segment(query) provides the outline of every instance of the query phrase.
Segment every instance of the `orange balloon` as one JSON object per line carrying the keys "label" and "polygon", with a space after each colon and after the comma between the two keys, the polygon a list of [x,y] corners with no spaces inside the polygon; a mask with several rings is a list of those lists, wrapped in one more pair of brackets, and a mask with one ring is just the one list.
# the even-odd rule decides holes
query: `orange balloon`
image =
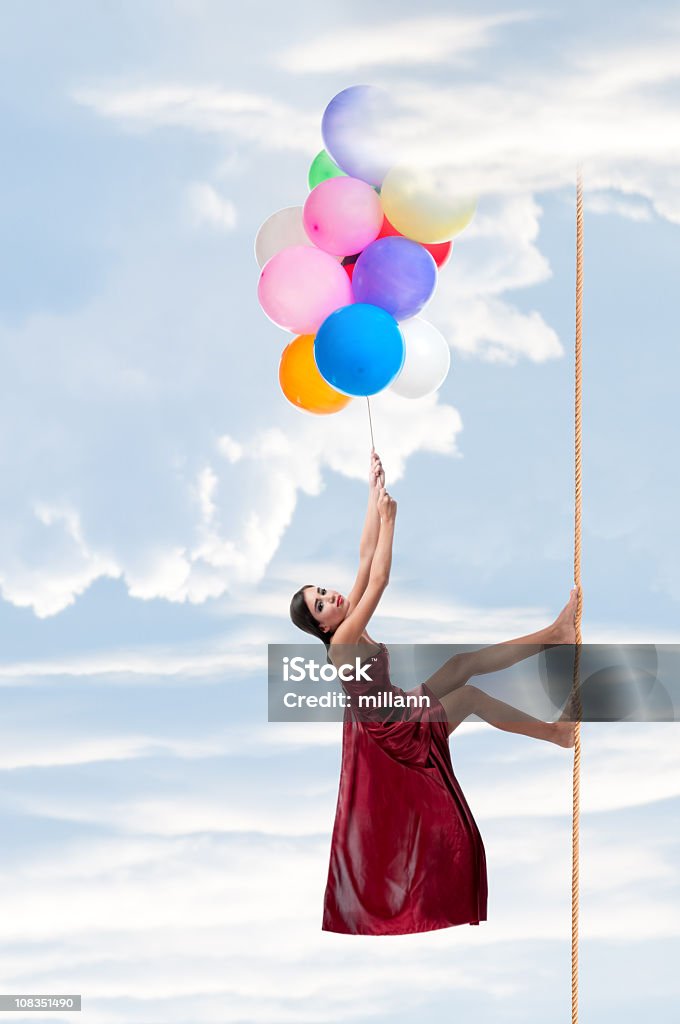
{"label": "orange balloon", "polygon": [[351,396],[341,394],[328,384],[319,372],[314,359],[314,335],[305,334],[297,337],[287,345],[282,354],[279,367],[279,382],[285,397],[293,404],[306,411],[321,415],[339,412],[352,400]]}

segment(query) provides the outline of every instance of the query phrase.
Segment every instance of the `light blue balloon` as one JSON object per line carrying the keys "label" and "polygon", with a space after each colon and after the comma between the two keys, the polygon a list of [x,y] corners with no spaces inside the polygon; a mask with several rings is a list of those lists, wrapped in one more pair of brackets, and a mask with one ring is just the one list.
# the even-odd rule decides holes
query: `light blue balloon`
{"label": "light blue balloon", "polygon": [[395,161],[391,139],[393,132],[394,105],[388,92],[376,86],[359,85],[350,87],[337,94],[328,104],[322,118],[322,135],[326,149],[337,165],[350,176],[363,180],[374,186],[380,186],[387,172]]}
{"label": "light blue balloon", "polygon": [[388,387],[401,371],[405,356],[404,340],[396,320],[384,310],[376,306],[363,303],[356,303],[341,308],[330,314],[321,325],[316,335],[314,346],[314,356],[317,367],[323,378],[339,392],[354,397],[372,396]]}

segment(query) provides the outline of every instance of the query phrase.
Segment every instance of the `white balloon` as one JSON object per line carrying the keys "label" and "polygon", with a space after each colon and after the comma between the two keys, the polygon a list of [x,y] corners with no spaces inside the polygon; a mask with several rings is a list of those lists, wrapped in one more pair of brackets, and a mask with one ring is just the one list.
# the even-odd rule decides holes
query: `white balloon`
{"label": "white balloon", "polygon": [[446,378],[450,367],[450,349],[442,334],[429,322],[418,317],[399,322],[399,327],[405,342],[405,357],[402,370],[391,386],[391,390],[402,397],[413,399],[425,397],[438,389]]}
{"label": "white balloon", "polygon": [[314,246],[306,232],[303,223],[303,206],[297,206],[284,208],[273,214],[263,223],[258,231],[255,241],[255,255],[258,265],[262,268],[269,259],[285,248],[301,245]]}

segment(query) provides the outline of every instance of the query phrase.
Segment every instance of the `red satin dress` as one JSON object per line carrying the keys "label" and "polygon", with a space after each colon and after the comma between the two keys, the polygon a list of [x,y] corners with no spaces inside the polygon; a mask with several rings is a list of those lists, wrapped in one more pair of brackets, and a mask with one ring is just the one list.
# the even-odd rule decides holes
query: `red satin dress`
{"label": "red satin dress", "polygon": [[487,918],[487,880],[485,851],[480,833],[453,771],[445,712],[438,698],[424,683],[407,693],[430,696],[430,708],[357,710],[359,695],[379,692],[405,693],[390,682],[388,647],[381,643],[379,652],[370,659],[371,682],[353,679],[342,684],[352,703],[344,712],[341,772],[321,930],[350,934],[387,935],[422,932],[463,924],[475,925]]}

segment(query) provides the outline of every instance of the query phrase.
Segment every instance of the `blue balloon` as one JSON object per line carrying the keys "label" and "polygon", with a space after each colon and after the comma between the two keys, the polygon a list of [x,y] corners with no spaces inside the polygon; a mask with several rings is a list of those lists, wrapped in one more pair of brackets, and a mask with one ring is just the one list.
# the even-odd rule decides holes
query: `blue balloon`
{"label": "blue balloon", "polygon": [[335,96],[328,105],[323,115],[321,129],[325,147],[337,165],[350,176],[363,180],[374,186],[380,186],[387,172],[396,161],[394,150],[394,105],[388,92],[376,86],[359,85],[347,88]]}
{"label": "blue balloon", "polygon": [[364,397],[376,394],[388,387],[401,371],[405,356],[404,339],[394,317],[375,305],[356,303],[336,310],[325,319],[318,330],[314,344],[314,356],[317,367],[323,378],[339,392],[355,397]]}
{"label": "blue balloon", "polygon": [[358,257],[353,274],[352,284],[356,302],[367,303],[383,308],[397,320],[404,320],[416,315],[431,298],[437,284],[437,270],[435,261],[431,254],[417,242],[398,236],[386,236],[368,245]]}

